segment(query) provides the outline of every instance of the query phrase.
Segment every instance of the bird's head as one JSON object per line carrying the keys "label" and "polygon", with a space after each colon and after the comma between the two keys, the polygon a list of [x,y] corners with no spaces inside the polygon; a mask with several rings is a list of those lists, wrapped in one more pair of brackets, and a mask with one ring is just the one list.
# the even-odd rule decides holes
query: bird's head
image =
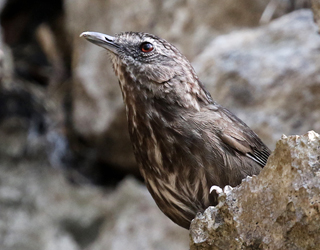
{"label": "bird's head", "polygon": [[106,49],[111,55],[115,70],[122,66],[127,70],[134,74],[135,77],[140,78],[138,77],[146,78],[150,81],[157,83],[162,83],[167,81],[174,77],[188,74],[192,74],[195,76],[194,72],[188,61],[178,50],[178,49],[163,39],[147,33],[133,32],[127,32],[118,34],[113,37],[105,34],[94,32],[85,32],[80,35],[89,41]]}
{"label": "bird's head", "polygon": [[205,92],[188,60],[181,54],[177,48],[165,40],[151,34],[138,32],[126,32],[111,36],[95,32],[84,32],[80,35],[93,43],[106,49],[111,56],[115,72],[119,79],[121,84],[127,84],[126,79],[130,78],[132,83],[142,85],[143,88],[153,89],[161,88],[165,85],[172,89],[166,92],[172,91],[179,100],[179,96],[183,99],[185,95],[190,94],[195,98],[201,92]]}

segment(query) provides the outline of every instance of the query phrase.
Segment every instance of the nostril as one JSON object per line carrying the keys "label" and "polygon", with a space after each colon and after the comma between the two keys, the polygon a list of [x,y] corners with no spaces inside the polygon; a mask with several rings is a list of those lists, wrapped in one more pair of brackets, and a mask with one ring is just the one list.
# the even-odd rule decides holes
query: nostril
{"label": "nostril", "polygon": [[105,37],[105,40],[109,42],[112,42],[114,40],[107,38],[109,37]]}

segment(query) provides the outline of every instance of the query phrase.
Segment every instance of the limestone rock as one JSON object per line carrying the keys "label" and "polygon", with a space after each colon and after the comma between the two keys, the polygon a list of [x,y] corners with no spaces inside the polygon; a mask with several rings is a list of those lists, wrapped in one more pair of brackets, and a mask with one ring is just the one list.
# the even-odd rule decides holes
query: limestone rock
{"label": "limestone rock", "polygon": [[274,147],[276,140],[283,134],[300,134],[312,129],[320,132],[320,80],[319,76],[320,68],[320,38],[310,10],[298,10],[273,21],[269,24],[254,29],[238,31],[217,37],[207,47],[192,63],[199,75],[200,80],[206,85],[216,101],[227,107],[248,124],[270,148]]}
{"label": "limestone rock", "polygon": [[230,191],[219,193],[219,204],[215,207],[209,207],[203,214],[199,214],[192,222],[190,231],[191,243],[191,250],[235,249],[295,249],[307,249],[314,250],[319,249],[320,239],[320,216],[319,212],[320,206],[320,135],[312,131],[302,136],[284,136],[277,143],[276,148],[270,157],[267,164],[258,176],[248,177],[237,187]]}

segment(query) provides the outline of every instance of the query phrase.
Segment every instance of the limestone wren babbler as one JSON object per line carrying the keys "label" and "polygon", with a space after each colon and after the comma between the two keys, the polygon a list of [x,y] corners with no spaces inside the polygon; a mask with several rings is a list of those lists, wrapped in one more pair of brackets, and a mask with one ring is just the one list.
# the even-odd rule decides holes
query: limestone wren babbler
{"label": "limestone wren babbler", "polygon": [[228,185],[237,186],[247,175],[257,175],[266,163],[269,156],[270,151],[253,131],[242,121],[225,108],[214,101],[199,80],[189,61],[172,45],[165,40],[153,35],[145,33],[129,32],[118,34],[114,37],[96,32],[85,32],[80,35],[89,41],[106,49],[110,54],[115,73],[118,77],[125,105],[130,136],[136,159],[146,183],[147,187],[161,211],[177,224],[188,229],[191,221],[195,217],[196,213],[204,211],[208,206],[217,204],[217,194],[210,194],[210,187],[214,185],[221,187]]}

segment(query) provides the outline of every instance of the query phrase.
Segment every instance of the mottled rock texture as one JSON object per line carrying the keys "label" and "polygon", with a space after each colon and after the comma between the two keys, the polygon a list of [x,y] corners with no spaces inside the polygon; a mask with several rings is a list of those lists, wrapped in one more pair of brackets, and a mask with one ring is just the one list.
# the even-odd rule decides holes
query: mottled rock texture
{"label": "mottled rock texture", "polygon": [[215,207],[210,207],[202,214],[197,215],[192,223],[190,232],[191,240],[191,250],[236,249],[281,249],[300,250],[305,249],[314,250],[319,249],[320,241],[320,144],[320,135],[311,131],[302,136],[283,136],[277,143],[276,148],[270,157],[266,166],[258,176],[248,177],[237,187],[231,190],[220,193],[219,198],[219,204]]}

